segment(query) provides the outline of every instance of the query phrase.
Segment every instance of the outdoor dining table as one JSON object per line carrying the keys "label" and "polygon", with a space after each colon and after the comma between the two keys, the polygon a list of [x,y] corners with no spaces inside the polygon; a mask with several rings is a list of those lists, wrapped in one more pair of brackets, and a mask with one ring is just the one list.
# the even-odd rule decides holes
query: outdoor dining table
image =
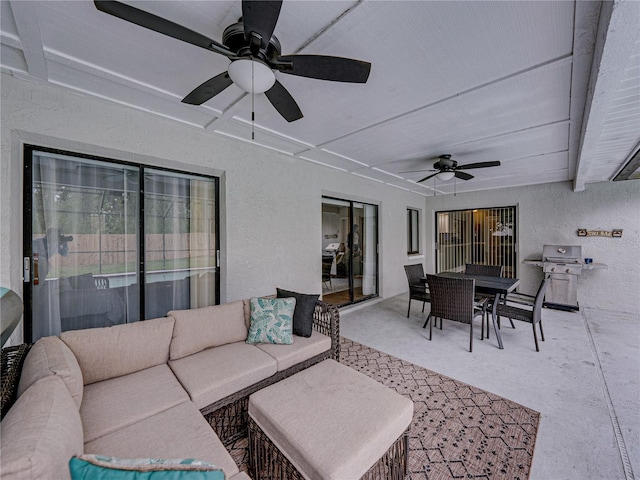
{"label": "outdoor dining table", "polygon": [[520,283],[519,279],[499,277],[481,275],[469,274],[458,272],[440,272],[438,275],[454,278],[473,278],[475,281],[475,289],[476,293],[481,293],[495,296],[493,303],[492,315],[492,319],[498,342],[499,349],[503,349],[503,345],[499,329],[497,325],[497,316],[496,311],[500,296],[512,293]]}

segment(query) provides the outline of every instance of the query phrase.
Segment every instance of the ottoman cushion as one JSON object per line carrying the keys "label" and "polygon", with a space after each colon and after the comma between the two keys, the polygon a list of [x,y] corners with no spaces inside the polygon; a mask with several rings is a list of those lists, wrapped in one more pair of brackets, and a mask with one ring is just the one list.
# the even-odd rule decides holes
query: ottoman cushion
{"label": "ottoman cushion", "polygon": [[249,402],[249,415],[278,448],[305,477],[312,479],[358,479],[382,457],[389,448],[405,431],[410,424],[413,414],[413,402],[381,384],[358,372],[333,360],[326,360],[251,395]]}

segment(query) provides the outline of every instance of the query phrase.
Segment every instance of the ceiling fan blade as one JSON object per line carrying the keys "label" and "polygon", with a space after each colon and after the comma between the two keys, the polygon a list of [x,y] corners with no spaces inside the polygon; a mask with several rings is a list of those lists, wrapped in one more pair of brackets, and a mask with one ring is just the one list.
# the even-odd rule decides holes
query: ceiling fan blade
{"label": "ceiling fan blade", "polygon": [[265,92],[266,96],[279,113],[290,123],[303,117],[303,115],[299,107],[293,98],[283,85],[277,80],[276,81],[272,88]]}
{"label": "ceiling fan blade", "polygon": [[432,169],[418,169],[420,170],[403,171],[397,172],[400,173],[414,173],[430,171],[433,172],[438,170]]}
{"label": "ceiling fan blade", "polygon": [[454,173],[455,177],[464,180],[469,180],[473,178],[474,178],[474,176],[465,172],[455,171]]}
{"label": "ceiling fan blade", "polygon": [[97,9],[103,12],[140,26],[188,43],[231,57],[235,56],[235,53],[231,51],[221,44],[201,34],[170,21],[126,4],[116,1],[93,0]]}
{"label": "ceiling fan blade", "polygon": [[282,4],[282,0],[278,1],[259,1],[242,0],[242,22],[244,26],[245,38],[251,42],[252,32],[257,33],[260,37],[260,48],[266,49],[273,34],[280,12]]}
{"label": "ceiling fan blade", "polygon": [[324,80],[357,83],[366,83],[371,69],[371,64],[364,61],[340,57],[317,55],[290,55],[278,57],[278,62],[287,62],[280,69],[278,64],[273,65],[284,73],[300,76]]}
{"label": "ceiling fan blade", "polygon": [[417,183],[420,183],[425,181],[439,174],[441,172],[438,172],[434,173],[417,181]]}
{"label": "ceiling fan blade", "polygon": [[481,162],[462,165],[457,166],[455,170],[468,169],[483,168],[500,166],[501,165],[500,161],[491,161],[487,162]]}
{"label": "ceiling fan blade", "polygon": [[224,72],[206,81],[189,93],[181,102],[194,105],[200,105],[224,90],[233,83],[227,72]]}

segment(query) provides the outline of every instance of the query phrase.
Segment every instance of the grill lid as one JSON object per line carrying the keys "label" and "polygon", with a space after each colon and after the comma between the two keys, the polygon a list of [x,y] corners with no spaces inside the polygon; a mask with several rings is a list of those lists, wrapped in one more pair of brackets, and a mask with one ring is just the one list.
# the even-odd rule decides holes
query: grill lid
{"label": "grill lid", "polygon": [[582,263],[582,255],[581,246],[553,245],[543,245],[543,261],[559,263]]}

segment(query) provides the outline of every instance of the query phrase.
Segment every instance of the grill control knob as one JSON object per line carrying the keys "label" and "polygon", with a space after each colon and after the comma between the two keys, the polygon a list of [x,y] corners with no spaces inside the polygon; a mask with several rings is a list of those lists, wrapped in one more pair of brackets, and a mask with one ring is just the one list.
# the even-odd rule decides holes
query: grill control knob
{"label": "grill control knob", "polygon": [[566,269],[566,273],[570,273],[572,271],[570,269]]}
{"label": "grill control knob", "polygon": [[555,272],[556,269],[554,268],[556,267],[552,267],[551,270],[553,272]]}

